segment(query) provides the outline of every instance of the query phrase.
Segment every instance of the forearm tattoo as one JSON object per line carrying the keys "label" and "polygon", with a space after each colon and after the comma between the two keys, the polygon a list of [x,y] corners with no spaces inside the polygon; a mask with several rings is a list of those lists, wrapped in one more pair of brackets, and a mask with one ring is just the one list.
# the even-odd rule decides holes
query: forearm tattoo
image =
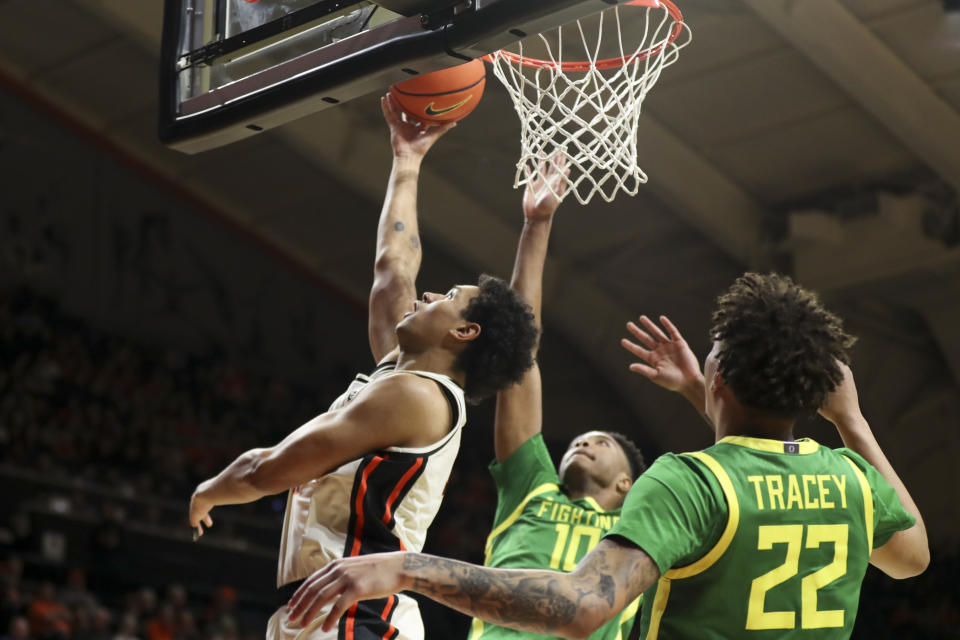
{"label": "forearm tattoo", "polygon": [[[629,602],[628,596],[636,589],[637,595],[657,578],[656,572],[651,576],[637,560],[620,564],[608,561],[607,552],[598,548],[589,557],[589,567],[571,574],[540,570],[493,569],[431,556],[409,555],[404,558],[404,570],[415,574],[412,589],[450,607],[497,624],[527,631],[551,634],[585,618],[608,620]],[[638,550],[638,554],[651,564],[646,554]]]}
{"label": "forearm tattoo", "polygon": [[500,624],[513,624],[522,629],[541,632],[570,623],[577,614],[577,603],[559,588],[558,581],[562,574],[540,571],[498,571],[437,557],[421,556],[408,556],[404,561],[404,570],[437,574],[438,580],[418,577],[414,579],[413,590],[470,615],[475,615]]}

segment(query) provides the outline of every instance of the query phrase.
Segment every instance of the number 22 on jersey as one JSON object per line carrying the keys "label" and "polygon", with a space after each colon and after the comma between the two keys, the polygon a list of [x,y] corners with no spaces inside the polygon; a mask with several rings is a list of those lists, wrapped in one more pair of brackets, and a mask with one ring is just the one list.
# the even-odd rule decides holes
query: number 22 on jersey
{"label": "number 22 on jersey", "polygon": [[[817,591],[846,574],[849,530],[847,524],[806,524],[760,526],[758,533],[758,551],[772,550],[774,544],[786,544],[786,556],[782,564],[752,581],[749,599],[746,623],[746,630],[793,629],[796,625],[796,611],[765,611],[765,599],[769,590],[790,580],[798,574],[804,534],[806,529],[806,549],[817,549],[824,543],[833,542],[834,554],[832,562],[800,580],[801,601],[800,622],[803,629],[842,627],[844,623],[844,610],[818,610]],[[785,588],[796,588],[796,585],[786,585]]]}

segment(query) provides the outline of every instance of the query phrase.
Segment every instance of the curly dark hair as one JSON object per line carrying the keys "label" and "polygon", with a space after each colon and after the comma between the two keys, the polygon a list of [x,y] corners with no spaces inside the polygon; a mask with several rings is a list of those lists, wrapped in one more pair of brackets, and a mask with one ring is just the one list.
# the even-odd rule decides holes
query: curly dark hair
{"label": "curly dark hair", "polygon": [[480,334],[458,355],[456,366],[466,373],[465,394],[468,401],[475,404],[493,395],[498,391],[518,382],[526,371],[533,365],[533,349],[538,336],[538,331],[529,305],[501,279],[485,274],[478,280],[479,294],[472,299],[462,313],[465,320],[479,324],[481,328]]}
{"label": "curly dark hair", "polygon": [[836,361],[849,364],[848,350],[857,339],[844,331],[841,319],[824,308],[815,293],[799,286],[789,277],[777,274],[745,273],[724,293],[718,297],[712,319],[709,338],[719,342],[718,367],[725,383],[743,405],[785,417],[795,417],[818,409],[844,377]]}
{"label": "curly dark hair", "polygon": [[643,474],[647,467],[642,453],[635,443],[625,435],[619,432],[603,431],[618,443],[625,454],[630,467],[631,478],[635,481],[639,476]]}

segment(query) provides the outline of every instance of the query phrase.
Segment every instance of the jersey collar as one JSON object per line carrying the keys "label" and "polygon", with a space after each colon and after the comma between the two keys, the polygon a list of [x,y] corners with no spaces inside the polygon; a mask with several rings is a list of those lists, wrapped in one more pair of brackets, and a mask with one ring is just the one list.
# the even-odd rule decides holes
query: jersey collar
{"label": "jersey collar", "polygon": [[602,513],[607,511],[598,503],[596,499],[591,496],[586,496],[582,499],[585,501],[596,511]]}
{"label": "jersey collar", "polygon": [[[787,453],[804,455],[816,452],[820,445],[814,440],[807,438],[803,438],[797,441],[791,442],[742,436],[726,436],[717,442],[717,444],[723,443],[736,445],[760,451],[783,454]],[[795,449],[790,451],[790,445],[794,445]]]}

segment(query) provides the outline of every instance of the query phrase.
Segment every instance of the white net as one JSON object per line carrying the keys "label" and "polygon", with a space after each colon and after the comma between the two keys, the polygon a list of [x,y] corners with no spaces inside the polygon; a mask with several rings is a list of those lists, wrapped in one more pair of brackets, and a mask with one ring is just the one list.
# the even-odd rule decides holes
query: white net
{"label": "white net", "polygon": [[[582,20],[542,34],[526,47],[541,55],[540,59],[524,56],[524,42],[517,44],[518,52],[498,51],[488,57],[497,76],[509,92],[521,121],[521,156],[517,164],[514,187],[531,183],[554,183],[541,173],[549,170],[550,160],[559,153],[567,158],[566,182],[553,194],[561,199],[572,193],[581,204],[587,204],[597,194],[610,203],[620,190],[634,196],[647,177],[638,164],[637,127],[643,99],[657,81],[663,69],[677,61],[680,49],[690,42],[690,33],[675,5],[657,0],[635,0],[626,6],[611,8],[592,20]],[[638,45],[625,47],[624,38],[643,32]],[[564,59],[564,47],[577,50],[575,63]],[[604,29],[609,32],[604,44]]]}

